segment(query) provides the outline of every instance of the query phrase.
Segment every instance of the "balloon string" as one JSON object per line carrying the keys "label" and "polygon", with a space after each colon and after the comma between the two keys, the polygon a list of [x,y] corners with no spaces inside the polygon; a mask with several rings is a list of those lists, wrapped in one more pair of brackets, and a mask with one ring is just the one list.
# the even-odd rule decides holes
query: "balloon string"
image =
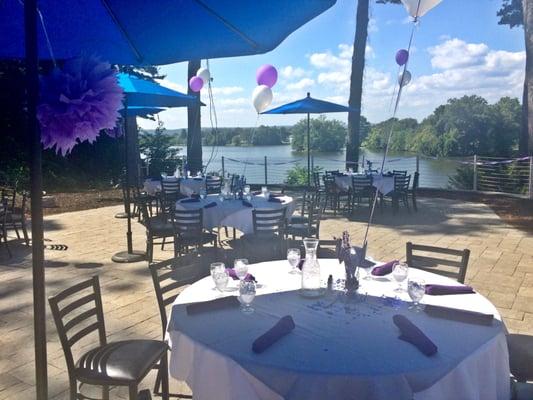
{"label": "balloon string", "polygon": [[[391,120],[392,119],[386,144],[385,147],[381,165],[381,173],[383,174],[384,167],[388,154],[390,143],[393,133],[396,121],[395,119],[397,114],[401,97],[402,91],[404,84],[404,79],[410,57],[410,51],[414,38],[415,30],[417,26],[415,17],[415,22],[413,25],[411,32],[408,46],[407,51],[409,56],[406,62],[403,67],[400,80],[398,84],[398,91],[394,108]],[[365,248],[367,244],[368,235],[375,211],[378,196],[376,191],[373,202],[368,222],[366,228],[362,246]],[[418,9],[419,9],[421,0],[419,0],[416,15],[418,15]]]}
{"label": "balloon string", "polygon": [[[212,147],[210,156],[206,164],[204,173],[207,173],[207,169],[210,164],[214,158],[218,153],[218,121],[214,99],[212,89],[211,78],[208,83],[209,110],[210,123],[214,138],[214,143]],[[210,70],[210,65],[209,60],[206,60],[206,65],[209,72]]]}
{"label": "balloon string", "polygon": [[[255,132],[256,133],[259,120],[259,119],[261,115],[262,114],[258,113],[257,116],[252,132],[250,140],[250,145],[253,145],[253,140],[255,136]],[[247,156],[244,162],[244,165],[242,173],[243,177],[245,175],[247,164],[250,156],[250,152],[247,152]]]}

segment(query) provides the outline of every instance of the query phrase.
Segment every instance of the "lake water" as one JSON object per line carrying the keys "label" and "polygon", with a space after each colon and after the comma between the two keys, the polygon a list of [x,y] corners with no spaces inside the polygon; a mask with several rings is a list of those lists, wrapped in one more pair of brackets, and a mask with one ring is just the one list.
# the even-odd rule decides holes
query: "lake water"
{"label": "lake water", "polygon": [[[265,179],[264,164],[266,155],[267,159],[267,183],[283,183],[286,177],[287,171],[295,165],[307,166],[306,153],[293,152],[290,145],[280,145],[278,146],[257,146],[251,147],[221,146],[217,147],[203,146],[203,162],[207,167],[207,171],[222,171],[222,157],[224,157],[224,168],[226,172],[245,175],[249,183],[264,183]],[[444,159],[419,158],[420,187],[446,188],[449,176],[454,175],[456,169],[459,165],[458,160]],[[330,153],[312,153],[314,165],[319,166],[326,170],[344,170],[345,151]],[[412,175],[416,170],[416,155],[405,153],[390,153],[384,170],[407,170]],[[373,152],[366,149],[361,149],[360,160],[365,159],[373,162],[373,169],[380,168],[383,154],[378,152]],[[185,154],[186,150],[183,146],[179,154]]]}

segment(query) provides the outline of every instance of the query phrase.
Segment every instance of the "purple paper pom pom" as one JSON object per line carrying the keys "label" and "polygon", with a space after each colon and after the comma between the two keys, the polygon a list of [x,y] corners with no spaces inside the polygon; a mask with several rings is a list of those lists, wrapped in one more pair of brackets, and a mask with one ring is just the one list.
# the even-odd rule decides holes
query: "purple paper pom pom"
{"label": "purple paper pom pom", "polygon": [[102,130],[111,130],[115,128],[120,115],[118,111],[123,107],[122,102],[124,95],[122,89],[119,85],[115,71],[108,62],[101,62],[96,56],[87,58],[77,58],[66,61],[62,69],[54,69],[51,74],[41,77],[41,94],[40,103],[37,109],[37,115],[41,128],[41,141],[45,149],[55,147],[56,152],[63,155],[68,154],[76,144],[85,141],[94,142]]}

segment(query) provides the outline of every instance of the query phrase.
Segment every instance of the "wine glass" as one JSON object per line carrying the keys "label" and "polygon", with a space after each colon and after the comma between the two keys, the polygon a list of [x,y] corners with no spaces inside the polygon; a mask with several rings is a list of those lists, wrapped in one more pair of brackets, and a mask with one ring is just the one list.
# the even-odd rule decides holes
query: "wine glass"
{"label": "wine glass", "polygon": [[402,282],[407,278],[408,274],[408,265],[405,263],[396,263],[393,267],[393,269],[392,274],[394,279],[398,282],[398,286],[394,291],[400,294],[403,290],[402,286]]}
{"label": "wine glass", "polygon": [[211,276],[214,282],[217,289],[222,292],[226,288],[228,281],[228,276],[226,272],[225,263],[221,262],[210,263],[210,270]]}
{"label": "wine glass", "polygon": [[242,280],[247,276],[248,270],[248,260],[243,258],[244,259],[235,259],[234,264],[234,269],[236,276],[240,279],[238,280]]}
{"label": "wine glass", "polygon": [[255,297],[256,291],[256,287],[254,281],[249,281],[241,280],[239,286],[239,300],[241,303],[241,308],[242,312],[246,314],[250,314],[254,312],[254,309],[250,306]]}
{"label": "wine glass", "polygon": [[292,268],[290,272],[292,274],[296,274],[300,273],[300,271],[297,267],[298,263],[300,262],[301,256],[300,249],[298,248],[289,248],[287,251],[287,259]]}
{"label": "wine glass", "polygon": [[251,201],[252,197],[251,193],[251,189],[250,185],[245,185],[244,188],[244,193],[245,199],[249,202]]}
{"label": "wine glass", "polygon": [[420,302],[423,297],[425,293],[425,282],[419,279],[413,280],[415,279],[409,279],[407,285],[408,294],[413,302],[413,305],[408,308],[412,309],[416,312],[419,312],[422,308]]}
{"label": "wine glass", "polygon": [[262,185],[261,190],[263,197],[265,197],[266,198],[268,194],[268,190],[267,186],[263,186]]}
{"label": "wine glass", "polygon": [[206,190],[204,189],[200,189],[199,193],[200,197],[202,200],[206,198],[207,194]]}

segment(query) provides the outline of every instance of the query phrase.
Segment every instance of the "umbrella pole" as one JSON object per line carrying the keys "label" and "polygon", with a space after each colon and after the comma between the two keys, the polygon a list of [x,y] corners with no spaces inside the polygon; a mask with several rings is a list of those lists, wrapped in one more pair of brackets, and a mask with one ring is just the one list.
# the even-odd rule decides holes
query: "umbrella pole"
{"label": "umbrella pole", "polygon": [[38,72],[37,19],[37,0],[26,0],[24,4],[25,28],[26,71],[27,99],[27,136],[29,148],[31,189],[30,187],[31,205],[32,257],[33,287],[35,364],[36,388],[36,400],[44,400],[48,399],[47,368],[46,328],[45,291],[44,254],[42,196],[42,155],[39,131],[36,116],[36,109],[39,89]]}
{"label": "umbrella pole", "polygon": [[310,161],[310,115],[308,112],[307,117],[307,173],[307,185],[309,189],[310,187],[311,178]]}
{"label": "umbrella pole", "polygon": [[141,261],[145,258],[146,254],[140,251],[134,251],[133,249],[131,225],[130,183],[129,164],[129,139],[127,109],[127,100],[125,100],[124,109],[126,110],[124,120],[124,134],[125,156],[125,183],[126,187],[125,194],[125,207],[127,222],[127,250],[119,252],[112,256],[112,261],[119,263],[129,263]]}

